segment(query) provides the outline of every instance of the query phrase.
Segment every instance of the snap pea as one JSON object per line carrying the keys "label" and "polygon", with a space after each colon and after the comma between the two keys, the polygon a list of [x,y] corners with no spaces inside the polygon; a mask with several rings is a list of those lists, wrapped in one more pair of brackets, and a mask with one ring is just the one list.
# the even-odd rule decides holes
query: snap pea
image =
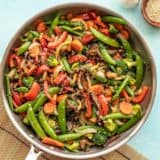
{"label": "snap pea", "polygon": [[8,76],[9,75],[5,75],[5,80],[6,90],[6,94],[9,106],[11,110],[12,112],[13,110],[13,104],[11,91],[10,84],[10,80]]}
{"label": "snap pea", "polygon": [[38,115],[38,119],[41,126],[44,130],[46,134],[50,136],[51,138],[56,139],[57,136],[53,129],[51,128],[47,121],[45,116],[43,112],[43,110],[41,110]]}
{"label": "snap pea", "polygon": [[109,64],[114,65],[116,65],[116,61],[110,56],[105,47],[102,43],[99,43],[99,48],[100,54],[104,61]]}
{"label": "snap pea", "polygon": [[73,27],[81,26],[84,25],[80,22],[76,21],[70,21],[64,20],[60,20],[58,24],[61,25],[63,25]]}
{"label": "snap pea", "polygon": [[120,85],[116,91],[116,92],[113,97],[112,100],[113,101],[118,98],[123,89],[125,88],[129,81],[129,76],[127,76]]}
{"label": "snap pea", "polygon": [[29,41],[25,42],[19,47],[19,48],[17,52],[17,55],[20,55],[27,51],[29,47],[31,44],[31,42]]}
{"label": "snap pea", "polygon": [[133,97],[134,95],[134,93],[132,89],[128,86],[125,87],[127,88],[125,88],[128,94]]}
{"label": "snap pea", "polygon": [[68,133],[70,134],[59,135],[57,138],[58,140],[63,142],[68,141],[69,141],[73,140],[78,139],[85,134],[83,133]]}
{"label": "snap pea", "polygon": [[36,117],[35,116],[34,112],[31,106],[30,108],[29,106],[27,114],[27,118],[29,121],[29,122],[31,125],[33,129],[38,136],[38,138],[39,136],[42,140],[46,135],[40,125]]}
{"label": "snap pea", "polygon": [[59,103],[58,108],[58,122],[60,129],[62,133],[62,134],[66,133],[67,128],[66,117],[66,99],[65,98]]}
{"label": "snap pea", "polygon": [[141,85],[143,79],[143,75],[144,71],[142,58],[138,55],[136,55],[136,85],[138,89]]}
{"label": "snap pea", "polygon": [[120,47],[120,43],[119,45],[118,41],[116,41],[116,40],[109,37],[100,32],[95,29],[91,27],[90,29],[92,33],[97,39],[106,44],[114,47]]}
{"label": "snap pea", "polygon": [[[36,112],[47,100],[47,98],[43,92],[41,92],[38,96],[33,106],[33,111]],[[53,87],[49,89],[49,93],[52,95],[56,93],[59,93],[57,92],[61,89],[58,87]]]}
{"label": "snap pea", "polygon": [[25,93],[29,91],[30,90],[26,87],[22,87],[24,86],[16,88],[16,92],[17,91],[21,93]]}
{"label": "snap pea", "polygon": [[26,125],[30,126],[27,116],[24,117],[22,122]]}
{"label": "snap pea", "polygon": [[117,113],[112,113],[107,115],[102,118],[103,120],[110,119],[129,119],[133,116],[131,115],[125,115],[119,112],[115,112]]}
{"label": "snap pea", "polygon": [[109,16],[104,16],[103,18],[102,16],[102,21],[107,22],[114,23],[123,24],[127,24],[126,20],[123,19],[119,17]]}
{"label": "snap pea", "polygon": [[62,26],[60,27],[67,31],[71,33],[72,34],[79,36],[83,36],[83,33],[81,33],[77,31],[73,30],[74,29],[68,26]]}
{"label": "snap pea", "polygon": [[33,105],[35,101],[31,101],[27,102],[21,105],[14,110],[16,113],[22,113],[27,111],[29,107],[29,106],[33,106]]}
{"label": "snap pea", "polygon": [[72,71],[70,66],[68,62],[66,57],[62,57],[62,59],[61,59],[65,69],[68,73],[71,73]]}
{"label": "snap pea", "polygon": [[127,130],[133,126],[133,125],[137,123],[142,116],[143,115],[139,112],[128,121],[117,130],[118,135],[119,134]]}
{"label": "snap pea", "polygon": [[58,12],[55,17],[51,23],[50,27],[49,32],[52,33],[54,29],[58,24],[59,22],[60,14]]}
{"label": "snap pea", "polygon": [[132,59],[134,53],[132,48],[130,44],[126,39],[122,38],[120,38],[120,42],[121,42],[124,48],[126,53],[126,57],[129,57],[127,58]]}

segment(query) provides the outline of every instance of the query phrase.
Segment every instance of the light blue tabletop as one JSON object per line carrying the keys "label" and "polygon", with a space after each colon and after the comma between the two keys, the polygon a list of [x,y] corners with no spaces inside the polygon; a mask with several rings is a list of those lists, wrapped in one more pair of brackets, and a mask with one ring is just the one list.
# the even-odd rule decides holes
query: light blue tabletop
{"label": "light blue tabletop", "polygon": [[[76,1],[70,0],[57,0],[59,1],[51,0],[29,0],[25,1],[19,0],[0,0],[0,18],[1,22],[0,27],[0,58],[1,58],[10,39],[19,27],[29,18],[33,16],[33,15],[41,10],[59,3],[66,2],[74,2]],[[160,92],[157,92],[154,105],[151,113],[147,121],[142,128],[135,137],[134,137],[128,142],[131,146],[151,160],[156,160],[160,159],[160,127],[159,123],[160,111],[160,102],[159,100],[160,96]],[[93,0],[87,0],[84,2],[92,2],[96,4],[100,5],[105,6],[119,13],[127,18],[137,29],[141,33],[151,49],[153,56],[155,59],[157,70],[157,79],[160,80],[160,29],[149,26],[143,18],[139,7],[132,9],[125,9],[118,4],[116,0],[96,0],[93,2]],[[157,91],[159,91],[160,85],[159,80],[158,82]],[[83,2],[79,0],[76,0],[77,2]]]}

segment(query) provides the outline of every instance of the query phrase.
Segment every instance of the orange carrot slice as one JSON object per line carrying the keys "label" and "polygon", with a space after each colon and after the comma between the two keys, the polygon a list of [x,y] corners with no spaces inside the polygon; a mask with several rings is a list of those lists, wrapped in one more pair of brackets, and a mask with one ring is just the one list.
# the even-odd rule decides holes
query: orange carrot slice
{"label": "orange carrot slice", "polygon": [[132,109],[132,104],[128,102],[123,101],[123,102],[120,103],[119,107],[120,111],[124,114],[127,114],[128,115],[132,113],[133,107]]}

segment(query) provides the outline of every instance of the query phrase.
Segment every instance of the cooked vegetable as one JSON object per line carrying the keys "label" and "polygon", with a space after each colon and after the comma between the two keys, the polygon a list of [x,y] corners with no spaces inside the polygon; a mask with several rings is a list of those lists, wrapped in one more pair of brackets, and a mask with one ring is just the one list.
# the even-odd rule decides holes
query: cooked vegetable
{"label": "cooked vegetable", "polygon": [[42,18],[34,23],[32,30],[28,29],[25,33],[21,35],[18,44],[13,47],[11,53],[8,58],[4,76],[5,87],[8,103],[12,111],[19,115],[24,125],[31,129],[44,144],[49,145],[73,152],[87,151],[96,146],[100,147],[107,146],[109,142],[108,139],[112,138],[127,130],[137,123],[142,115],[144,107],[142,103],[149,91],[150,86],[147,86],[143,81],[145,70],[143,59],[137,52],[131,41],[132,37],[126,24],[126,21],[118,17],[107,16],[102,17],[92,10],[81,14],[75,14],[69,13],[62,15],[58,12],[52,17],[48,17],[47,20]]}

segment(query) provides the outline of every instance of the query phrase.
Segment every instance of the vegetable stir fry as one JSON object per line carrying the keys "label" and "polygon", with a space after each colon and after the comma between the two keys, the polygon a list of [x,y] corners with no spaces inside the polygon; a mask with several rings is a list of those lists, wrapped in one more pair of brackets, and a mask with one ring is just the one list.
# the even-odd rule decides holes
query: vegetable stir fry
{"label": "vegetable stir fry", "polygon": [[37,137],[45,144],[66,149],[73,152],[83,151],[87,151],[95,146],[103,147],[108,142],[110,138],[117,136],[130,128],[139,121],[143,114],[143,108],[140,103],[145,99],[150,87],[146,85],[141,85],[143,81],[145,66],[141,56],[134,49],[130,42],[131,38],[130,34],[126,26],[127,22],[122,18],[110,16],[99,16],[93,11],[74,15],[71,13],[64,15],[57,14],[49,20],[42,19],[35,22],[34,29],[30,30],[20,37],[20,42],[11,52],[8,59],[8,68],[5,76],[6,88],[8,103],[12,111],[19,115],[24,124],[35,133]]}

